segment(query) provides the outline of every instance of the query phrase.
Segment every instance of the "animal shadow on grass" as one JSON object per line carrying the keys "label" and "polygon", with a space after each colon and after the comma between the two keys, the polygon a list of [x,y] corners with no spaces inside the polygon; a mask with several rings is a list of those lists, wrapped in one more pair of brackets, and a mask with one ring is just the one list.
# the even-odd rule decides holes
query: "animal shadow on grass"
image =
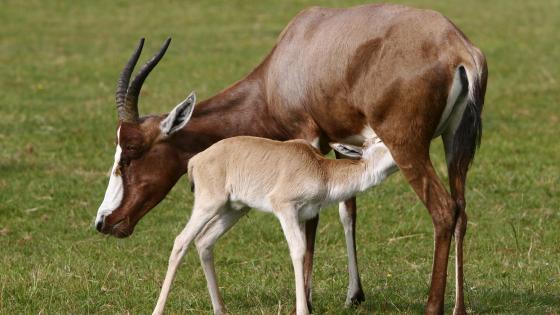
{"label": "animal shadow on grass", "polygon": [[[521,291],[509,291],[483,290],[481,287],[476,294],[471,293],[466,295],[466,305],[468,313],[477,314],[560,314],[560,293]],[[424,302],[410,301],[405,298],[395,298],[393,295],[390,300],[378,292],[370,293],[366,302],[359,306],[354,308],[347,309],[343,314],[381,314],[390,313],[423,314],[425,306]],[[454,290],[447,293],[445,305],[444,309],[446,314],[452,314],[454,305]],[[317,314],[329,314],[334,312],[316,305]]]}
{"label": "animal shadow on grass", "polygon": [[487,290],[479,288],[476,294],[470,293],[466,298],[467,309],[477,314],[492,314],[496,313],[505,314],[556,314],[560,313],[560,292],[550,293],[552,292],[546,292],[499,290],[491,289]]}
{"label": "animal shadow on grass", "polygon": [[[370,293],[365,302],[357,306],[346,308],[344,306],[345,292],[341,291],[341,295],[336,298],[339,304],[332,309],[333,305],[325,300],[333,297],[323,297],[318,294],[314,296],[313,309],[313,314],[346,314],[350,315],[395,313],[416,314],[423,314],[425,305],[421,302],[413,302],[403,299],[394,299],[390,301],[380,295],[374,293]],[[255,292],[252,298],[248,297],[246,290],[229,289],[225,298],[226,305],[231,307],[232,314],[254,313],[271,314],[291,314],[295,304],[295,297],[290,290],[275,293],[269,290],[264,290],[260,292]],[[451,312],[453,305],[446,305],[446,313]]]}
{"label": "animal shadow on grass", "polygon": [[[521,291],[515,291],[488,289],[479,288],[476,293],[472,292],[466,293],[466,306],[468,313],[477,314],[556,314],[560,313],[560,293]],[[378,292],[369,295],[368,301],[356,309],[358,314],[373,314],[394,313],[423,314],[425,305],[424,303],[409,301],[405,299],[397,298],[388,299]],[[445,310],[445,314],[452,313],[454,305],[454,290],[446,293]],[[327,314],[329,310],[324,310]]]}
{"label": "animal shadow on grass", "polygon": [[[414,296],[420,297],[420,300],[416,300],[412,301],[405,297],[391,295],[390,297],[384,293],[377,291],[366,293],[367,298],[365,302],[358,306],[348,308],[346,314],[383,314],[387,313],[422,314],[424,313],[425,304],[423,300],[427,295],[426,291],[416,290],[413,291],[418,291]],[[446,302],[445,308],[445,312],[448,313],[450,309]]]}
{"label": "animal shadow on grass", "polygon": [[[466,305],[468,313],[476,314],[560,314],[560,293],[556,294],[545,292],[490,290],[480,288],[475,292],[466,293]],[[358,306],[343,309],[344,294],[340,294],[340,307],[336,307],[337,310],[329,309],[329,302],[322,300],[328,297],[314,296],[313,314],[383,314],[387,313],[424,314],[425,303],[419,300],[411,301],[404,297],[387,296],[379,292],[366,292],[367,300]],[[254,293],[251,298],[246,290],[230,288],[225,293],[225,299],[226,305],[233,314],[252,313],[290,314],[295,304],[295,298],[289,298],[293,293],[288,289],[284,292],[274,292],[270,290],[264,290]],[[454,305],[454,291],[446,293],[445,314],[452,313]],[[415,290],[418,294],[427,293],[420,290]],[[209,314],[212,308],[208,308]]]}
{"label": "animal shadow on grass", "polygon": [[239,289],[230,287],[228,290],[224,290],[224,298],[226,307],[231,314],[270,314],[290,314],[290,312],[295,305],[295,295],[293,299],[285,297],[290,294],[287,291],[283,292],[273,292],[270,290],[263,290],[259,292],[254,291],[249,293],[247,289]]}

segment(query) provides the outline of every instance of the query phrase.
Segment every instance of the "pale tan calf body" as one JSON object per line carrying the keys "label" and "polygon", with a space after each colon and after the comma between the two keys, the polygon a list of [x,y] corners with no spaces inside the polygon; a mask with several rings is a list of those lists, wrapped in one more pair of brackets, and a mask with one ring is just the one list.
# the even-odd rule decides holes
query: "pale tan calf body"
{"label": "pale tan calf body", "polygon": [[[302,140],[295,140],[283,142],[253,137],[235,137],[221,141],[190,159],[188,176],[194,185],[195,201],[191,217],[184,230],[177,236],[170,258],[169,267],[154,314],[161,314],[178,266],[189,245],[195,238],[207,280],[208,287],[215,313],[222,314],[225,308],[218,290],[211,251],[216,240],[251,208],[273,213],[280,221],[289,246],[294,268],[296,284],[296,314],[309,314],[308,302],[305,292],[303,262],[306,244],[305,221],[316,216],[321,208],[328,204],[344,200],[379,183],[397,169],[386,146],[378,140],[370,139],[360,160],[332,160],[324,157],[308,143]],[[348,147],[336,145],[340,151]]]}

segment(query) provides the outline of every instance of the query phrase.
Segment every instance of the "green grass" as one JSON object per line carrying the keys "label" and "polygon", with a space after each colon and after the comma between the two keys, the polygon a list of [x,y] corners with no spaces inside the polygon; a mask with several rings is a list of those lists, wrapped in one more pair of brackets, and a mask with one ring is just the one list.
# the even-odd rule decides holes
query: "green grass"
{"label": "green grass", "polygon": [[[174,38],[168,54],[146,82],[140,104],[142,114],[167,112],[192,89],[204,99],[248,73],[272,47],[278,33],[298,11],[311,5],[344,6],[349,2],[323,1],[198,1],[194,3],[175,1],[37,1],[1,1],[0,13],[0,314],[118,314],[151,312],[157,298],[173,240],[188,218],[192,201],[186,180],[181,180],[166,200],[141,221],[132,237],[122,240],[102,236],[90,226],[107,185],[107,172],[112,163],[115,124],[114,85],[122,67],[140,37],[147,37],[144,60],[171,34]],[[466,243],[466,302],[470,313],[560,314],[560,146],[559,142],[560,58],[560,2],[551,0],[527,1],[428,1],[404,1],[404,3],[439,10],[452,19],[487,56],[490,74],[484,117],[484,140],[469,177],[468,210],[470,219]],[[430,217],[399,173],[374,190],[361,194],[357,237],[359,261],[367,302],[356,309],[343,309],[347,281],[344,239],[336,208],[327,208],[321,217],[317,245],[314,296],[316,314],[420,313],[427,298],[433,242]],[[252,212],[216,245],[217,274],[225,301],[232,314],[286,314],[293,306],[294,288],[290,259],[279,225],[268,215]],[[169,300],[168,313],[211,313],[211,307],[196,253],[191,250],[181,268]],[[445,177],[440,142],[435,140],[432,152],[437,170]],[[450,267],[445,311],[450,313],[453,303],[453,271]]]}

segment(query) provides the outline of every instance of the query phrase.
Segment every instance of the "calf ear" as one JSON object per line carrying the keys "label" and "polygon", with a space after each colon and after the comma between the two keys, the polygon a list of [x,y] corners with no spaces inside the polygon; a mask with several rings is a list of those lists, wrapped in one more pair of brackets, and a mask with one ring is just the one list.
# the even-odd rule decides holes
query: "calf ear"
{"label": "calf ear", "polygon": [[342,154],[347,157],[354,158],[360,158],[362,155],[362,148],[350,145],[343,144],[337,143],[329,143],[330,146],[336,151]]}
{"label": "calf ear", "polygon": [[194,92],[191,92],[189,96],[183,101],[176,106],[160,124],[161,133],[165,135],[170,135],[182,128],[183,128],[190,119],[196,102],[196,96]]}

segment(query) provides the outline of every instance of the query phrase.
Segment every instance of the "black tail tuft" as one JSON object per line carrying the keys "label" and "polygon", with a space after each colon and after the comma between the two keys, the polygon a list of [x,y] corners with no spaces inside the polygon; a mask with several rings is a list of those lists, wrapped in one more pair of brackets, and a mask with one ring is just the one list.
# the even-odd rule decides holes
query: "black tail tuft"
{"label": "black tail tuft", "polygon": [[[485,74],[482,78],[475,74],[473,82],[468,82],[470,92],[467,97],[467,103],[462,118],[453,138],[452,155],[452,160],[450,164],[455,174],[461,178],[465,178],[469,167],[473,160],[477,149],[480,145],[482,134],[482,122],[481,115],[484,102],[486,79]],[[460,71],[466,71],[462,66]]]}

